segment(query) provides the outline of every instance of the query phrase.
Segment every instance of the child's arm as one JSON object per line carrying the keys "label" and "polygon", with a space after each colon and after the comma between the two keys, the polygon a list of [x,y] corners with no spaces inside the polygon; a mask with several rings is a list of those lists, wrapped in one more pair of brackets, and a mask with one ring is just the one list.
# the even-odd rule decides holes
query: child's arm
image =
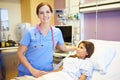
{"label": "child's arm", "polygon": [[86,80],[87,76],[83,74],[82,74],[79,79],[80,80]]}

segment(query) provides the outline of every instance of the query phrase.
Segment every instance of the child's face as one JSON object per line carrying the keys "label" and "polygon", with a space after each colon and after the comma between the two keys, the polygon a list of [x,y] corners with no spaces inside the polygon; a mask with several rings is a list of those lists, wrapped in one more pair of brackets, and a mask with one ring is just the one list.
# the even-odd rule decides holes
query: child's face
{"label": "child's face", "polygon": [[84,59],[88,54],[85,47],[83,43],[81,43],[77,49],[76,53],[77,52],[76,54],[78,58],[80,58]]}

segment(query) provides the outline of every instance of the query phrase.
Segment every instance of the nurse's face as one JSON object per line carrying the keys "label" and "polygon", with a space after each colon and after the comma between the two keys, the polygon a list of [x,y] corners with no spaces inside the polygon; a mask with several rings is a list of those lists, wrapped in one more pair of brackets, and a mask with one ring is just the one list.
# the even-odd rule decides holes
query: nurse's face
{"label": "nurse's face", "polygon": [[50,22],[52,13],[50,10],[50,8],[46,5],[45,5],[41,7],[40,6],[38,16],[41,21],[41,22],[45,23]]}
{"label": "nurse's face", "polygon": [[78,53],[76,54],[78,58],[84,59],[88,54],[86,49],[83,43],[81,43],[78,48],[76,52]]}

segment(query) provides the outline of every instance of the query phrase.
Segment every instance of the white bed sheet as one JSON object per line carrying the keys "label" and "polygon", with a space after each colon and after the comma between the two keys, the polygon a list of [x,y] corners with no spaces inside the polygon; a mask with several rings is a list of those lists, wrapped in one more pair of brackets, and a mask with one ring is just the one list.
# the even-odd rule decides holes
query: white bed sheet
{"label": "white bed sheet", "polygon": [[114,48],[115,48],[116,52],[116,55],[113,60],[109,66],[107,70],[107,73],[103,75],[96,71],[94,71],[93,75],[91,80],[120,80],[120,42],[116,41],[112,41],[98,40],[90,39],[89,41],[93,42],[95,45],[96,46],[100,44],[104,45],[111,46]]}
{"label": "white bed sheet", "polygon": [[13,79],[10,80],[74,80],[66,73],[61,71],[59,72],[55,72],[44,75],[43,76],[38,78],[34,78],[33,76],[26,76],[28,75],[20,77],[16,77]]}

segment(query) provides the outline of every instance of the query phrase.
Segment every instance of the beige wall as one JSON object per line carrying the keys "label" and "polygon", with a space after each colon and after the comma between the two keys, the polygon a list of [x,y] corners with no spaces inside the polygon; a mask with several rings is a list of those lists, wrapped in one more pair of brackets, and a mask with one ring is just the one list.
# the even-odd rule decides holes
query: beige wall
{"label": "beige wall", "polygon": [[27,22],[31,23],[31,13],[30,4],[30,0],[21,0],[21,16],[22,14],[21,18],[22,22]]}
{"label": "beige wall", "polygon": [[12,38],[15,40],[16,40],[15,36],[16,32],[15,34],[16,25],[19,23],[21,23],[21,11],[20,0],[0,0],[0,8],[7,8],[8,10],[8,11],[9,25],[10,29],[7,34],[10,33]]}

